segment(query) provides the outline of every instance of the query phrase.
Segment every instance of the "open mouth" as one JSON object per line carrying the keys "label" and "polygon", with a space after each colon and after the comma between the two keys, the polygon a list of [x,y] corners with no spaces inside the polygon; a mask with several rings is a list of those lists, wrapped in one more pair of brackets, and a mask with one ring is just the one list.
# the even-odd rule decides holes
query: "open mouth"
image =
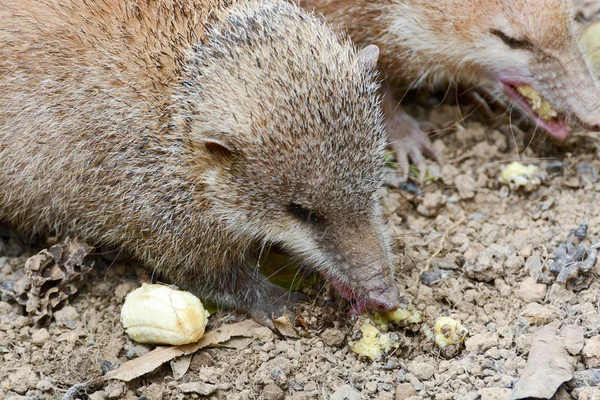
{"label": "open mouth", "polygon": [[368,311],[367,301],[362,301],[357,297],[356,293],[340,280],[338,279],[334,279],[330,281],[330,282],[339,295],[345,299],[353,302],[349,311],[351,315],[360,315]]}
{"label": "open mouth", "polygon": [[500,83],[503,91],[506,95],[519,104],[519,105],[536,123],[539,126],[546,130],[552,136],[561,141],[566,139],[570,131],[569,127],[563,118],[551,108],[551,106],[530,86],[524,83],[510,80],[501,80]]}

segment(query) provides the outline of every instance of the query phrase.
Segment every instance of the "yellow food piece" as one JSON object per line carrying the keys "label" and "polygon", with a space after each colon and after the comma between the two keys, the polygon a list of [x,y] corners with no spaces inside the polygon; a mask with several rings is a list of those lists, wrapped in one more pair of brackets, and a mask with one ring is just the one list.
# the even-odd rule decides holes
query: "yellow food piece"
{"label": "yellow food piece", "polygon": [[450,345],[458,345],[462,344],[468,332],[461,324],[460,322],[448,317],[439,317],[436,321],[434,326],[435,338],[435,343],[440,349]]}
{"label": "yellow food piece", "polygon": [[381,330],[386,331],[388,330],[388,325],[390,322],[396,324],[405,323],[414,324],[422,322],[420,313],[416,310],[411,307],[407,309],[398,309],[391,312],[375,313],[372,318],[373,323],[381,329]]}
{"label": "yellow food piece", "polygon": [[153,284],[142,284],[142,286],[127,295],[121,311],[121,323],[131,339],[139,343],[180,345],[197,342],[203,336],[209,314],[204,308],[200,300],[189,292],[176,290],[168,286]]}
{"label": "yellow food piece", "polygon": [[366,357],[372,360],[380,359],[383,354],[387,354],[391,349],[399,347],[399,342],[391,340],[391,334],[387,333],[382,333],[374,326],[370,322],[366,321],[361,325],[360,329],[362,333],[362,338],[350,344],[350,349],[355,353]]}
{"label": "yellow food piece", "polygon": [[520,94],[528,99],[531,107],[533,111],[537,113],[541,119],[546,120],[550,120],[558,115],[556,111],[552,108],[551,104],[542,98],[541,94],[530,86],[517,86],[516,89]]}
{"label": "yellow food piece", "polygon": [[515,161],[502,170],[499,181],[508,185],[511,189],[515,189],[519,187],[524,187],[528,185],[534,187],[540,184],[542,180],[542,175],[539,168],[534,165],[530,165],[526,166],[519,162]]}
{"label": "yellow food piece", "polygon": [[587,28],[582,36],[579,41],[579,45],[580,49],[585,56],[588,63],[593,70],[600,72],[600,22],[596,22]]}

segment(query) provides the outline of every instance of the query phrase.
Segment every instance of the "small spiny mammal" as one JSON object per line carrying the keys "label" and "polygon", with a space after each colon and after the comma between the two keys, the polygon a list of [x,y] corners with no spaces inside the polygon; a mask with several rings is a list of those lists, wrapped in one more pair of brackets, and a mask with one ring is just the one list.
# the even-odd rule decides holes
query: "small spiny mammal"
{"label": "small spiny mammal", "polygon": [[[569,122],[594,131],[600,130],[600,85],[593,78],[577,45],[577,33],[574,26],[574,5],[570,0],[345,0],[299,0],[302,5],[323,15],[331,22],[350,34],[354,42],[360,45],[375,44],[381,48],[380,67],[388,85],[408,87],[423,86],[434,88],[457,82],[466,88],[482,87],[499,96],[506,96],[553,137],[563,141],[569,134]],[[433,156],[430,142],[421,132],[417,124],[400,109],[391,94],[387,93],[384,99],[388,133],[393,148],[400,153],[407,152],[417,164],[422,160],[422,153]],[[516,90],[516,86],[532,86],[558,113],[558,117],[543,120],[532,109],[528,100]]]}
{"label": "small spiny mammal", "polygon": [[35,233],[66,232],[100,243],[119,246],[132,252],[175,284],[206,299],[250,313],[257,321],[270,325],[271,314],[281,312],[288,295],[257,272],[257,258],[264,247],[275,242],[327,277],[342,296],[355,300],[353,311],[397,309],[398,291],[392,277],[390,240],[385,230],[377,195],[383,176],[385,137],[376,79],[377,48],[371,45],[359,52],[313,16],[298,7],[281,0],[189,0],[2,0],[0,10],[0,216],[17,228]]}

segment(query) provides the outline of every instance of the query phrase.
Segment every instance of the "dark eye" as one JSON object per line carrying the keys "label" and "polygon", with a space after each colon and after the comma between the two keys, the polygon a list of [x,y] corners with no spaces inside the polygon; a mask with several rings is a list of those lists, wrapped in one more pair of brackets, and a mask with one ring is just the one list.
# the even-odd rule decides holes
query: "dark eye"
{"label": "dark eye", "polygon": [[319,217],[318,214],[300,205],[295,203],[291,203],[288,207],[288,211],[296,218],[301,221],[306,222],[310,222],[315,224],[321,222],[322,218]]}
{"label": "dark eye", "polygon": [[495,29],[493,29],[489,32],[501,39],[504,43],[512,49],[523,49],[527,50],[533,48],[532,44],[527,39],[519,38],[514,38],[509,36],[502,31]]}

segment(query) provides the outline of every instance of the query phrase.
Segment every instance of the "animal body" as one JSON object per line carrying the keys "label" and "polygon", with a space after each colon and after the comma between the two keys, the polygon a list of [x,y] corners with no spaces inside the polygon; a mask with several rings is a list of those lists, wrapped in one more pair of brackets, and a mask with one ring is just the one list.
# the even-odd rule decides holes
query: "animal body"
{"label": "animal body", "polygon": [[[389,87],[442,87],[457,82],[465,88],[480,87],[509,99],[552,136],[562,141],[568,136],[570,124],[596,131],[600,129],[600,86],[592,76],[577,45],[578,33],[574,26],[574,8],[571,0],[433,0],[429,1],[409,0],[302,0],[301,4],[307,8],[323,14],[330,22],[349,33],[358,45],[375,44],[381,48],[380,67]],[[432,156],[430,144],[420,131],[417,124],[402,112],[392,94],[387,92],[384,106],[390,140],[398,151],[407,153],[416,161],[422,160],[422,153]],[[516,89],[520,86],[531,86],[557,111],[557,117],[543,119],[533,109],[530,101]]]}
{"label": "animal body", "polygon": [[376,192],[382,180],[385,140],[376,79],[377,48],[371,45],[360,52],[314,17],[298,7],[279,0],[186,0],[1,0],[0,11],[0,217],[22,231],[71,233],[97,244],[117,245],[133,253],[171,282],[206,299],[251,313],[260,322],[269,324],[271,314],[281,312],[288,295],[258,273],[257,261],[264,246],[277,244],[329,279],[344,297],[355,300],[353,311],[396,309],[399,295],[391,271],[390,240],[386,233]]}

